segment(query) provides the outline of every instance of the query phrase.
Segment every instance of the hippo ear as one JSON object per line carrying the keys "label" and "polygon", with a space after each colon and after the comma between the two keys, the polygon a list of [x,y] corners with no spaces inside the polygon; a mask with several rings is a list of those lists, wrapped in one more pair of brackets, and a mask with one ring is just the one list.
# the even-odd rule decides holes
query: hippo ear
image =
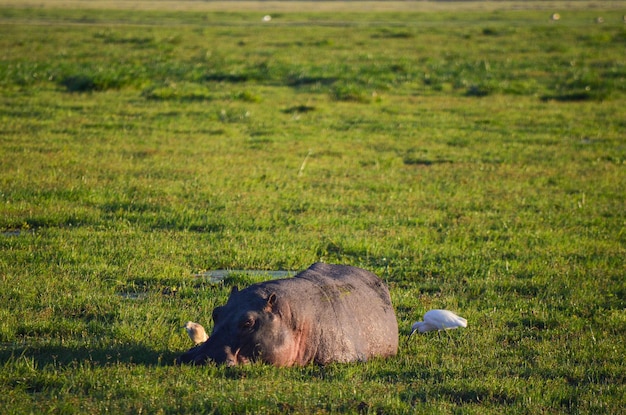
{"label": "hippo ear", "polygon": [[237,286],[236,285],[232,287],[230,294],[231,296],[239,291]]}
{"label": "hippo ear", "polygon": [[267,301],[267,306],[270,308],[274,308],[277,302],[276,294],[275,293],[271,293],[268,298]]}

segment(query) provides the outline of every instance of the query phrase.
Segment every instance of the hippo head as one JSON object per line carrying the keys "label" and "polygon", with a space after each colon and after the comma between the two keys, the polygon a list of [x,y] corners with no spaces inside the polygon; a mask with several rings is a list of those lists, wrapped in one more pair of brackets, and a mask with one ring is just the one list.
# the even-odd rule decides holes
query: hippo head
{"label": "hippo head", "polygon": [[182,363],[190,362],[200,364],[212,361],[233,366],[259,360],[276,365],[289,365],[288,358],[293,354],[289,351],[294,349],[293,330],[290,326],[290,313],[288,303],[281,300],[276,293],[253,287],[240,291],[234,287],[226,304],[215,308],[212,314],[214,325],[211,335],[205,343],[198,347],[191,349],[180,358]]}

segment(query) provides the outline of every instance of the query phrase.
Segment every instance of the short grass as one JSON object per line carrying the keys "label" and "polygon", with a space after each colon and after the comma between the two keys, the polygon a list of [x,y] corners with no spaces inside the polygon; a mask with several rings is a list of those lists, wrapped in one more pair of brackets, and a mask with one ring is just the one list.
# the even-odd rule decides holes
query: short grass
{"label": "short grass", "polygon": [[[624,9],[603,10],[598,1],[592,9],[560,10],[561,21],[551,22],[545,10],[470,10],[466,12],[283,12],[265,24],[257,12],[138,11],[32,7],[0,7],[0,405],[3,413],[516,413],[621,413],[626,405],[626,79]],[[358,364],[282,369],[258,365],[236,368],[174,366],[174,358],[191,345],[180,326],[190,318],[210,327],[210,310],[224,301],[231,286],[260,279],[239,274],[219,285],[194,275],[213,269],[299,270],[319,260],[361,266],[377,273],[388,282],[400,324],[401,348],[397,358]],[[452,308],[470,321],[466,330],[406,338],[411,324],[430,308]]]}

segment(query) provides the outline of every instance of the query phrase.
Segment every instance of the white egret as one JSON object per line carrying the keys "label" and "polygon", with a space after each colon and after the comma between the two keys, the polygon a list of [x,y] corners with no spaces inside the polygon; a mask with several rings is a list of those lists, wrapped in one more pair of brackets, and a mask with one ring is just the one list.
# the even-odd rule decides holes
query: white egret
{"label": "white egret", "polygon": [[197,323],[189,321],[182,327],[185,328],[190,338],[194,343],[196,345],[200,344],[208,340],[208,336],[203,326]]}
{"label": "white egret", "polygon": [[422,333],[435,330],[440,330],[455,329],[459,327],[467,327],[467,320],[447,310],[435,309],[427,312],[424,315],[423,321],[417,322],[412,325],[412,330],[410,336],[416,331]]}

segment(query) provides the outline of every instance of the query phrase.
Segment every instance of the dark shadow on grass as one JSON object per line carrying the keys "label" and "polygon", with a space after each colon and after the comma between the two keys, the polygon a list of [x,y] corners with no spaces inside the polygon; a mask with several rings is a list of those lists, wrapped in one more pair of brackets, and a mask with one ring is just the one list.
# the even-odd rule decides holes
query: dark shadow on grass
{"label": "dark shadow on grass", "polygon": [[240,83],[242,83],[257,79],[256,77],[250,74],[246,73],[241,73],[237,74],[231,73],[210,73],[202,77],[202,81],[213,82]]}
{"label": "dark shadow on grass", "polygon": [[549,95],[543,95],[540,99],[544,102],[552,101],[565,102],[579,102],[595,100],[602,101],[602,97],[593,95],[587,92],[572,92],[568,93]]}
{"label": "dark shadow on grass", "polygon": [[431,159],[408,156],[403,159],[404,165],[430,166],[438,164],[452,164],[454,161],[447,159]]}
{"label": "dark shadow on grass", "polygon": [[281,110],[281,111],[286,114],[298,114],[305,113],[313,111],[315,111],[316,108],[314,106],[302,105],[296,105],[298,106],[294,106]]}
{"label": "dark shadow on grass", "polygon": [[296,88],[300,87],[321,86],[327,87],[335,84],[339,79],[335,77],[317,76],[293,75],[289,76],[285,83],[288,86]]}
{"label": "dark shadow on grass", "polygon": [[142,345],[133,344],[104,347],[70,346],[42,344],[43,345],[21,345],[0,350],[0,365],[10,360],[22,357],[32,358],[38,367],[43,367],[49,364],[64,366],[73,364],[77,362],[88,362],[95,365],[102,366],[115,363],[129,363],[150,366],[173,366],[179,353],[175,352],[155,350]]}

